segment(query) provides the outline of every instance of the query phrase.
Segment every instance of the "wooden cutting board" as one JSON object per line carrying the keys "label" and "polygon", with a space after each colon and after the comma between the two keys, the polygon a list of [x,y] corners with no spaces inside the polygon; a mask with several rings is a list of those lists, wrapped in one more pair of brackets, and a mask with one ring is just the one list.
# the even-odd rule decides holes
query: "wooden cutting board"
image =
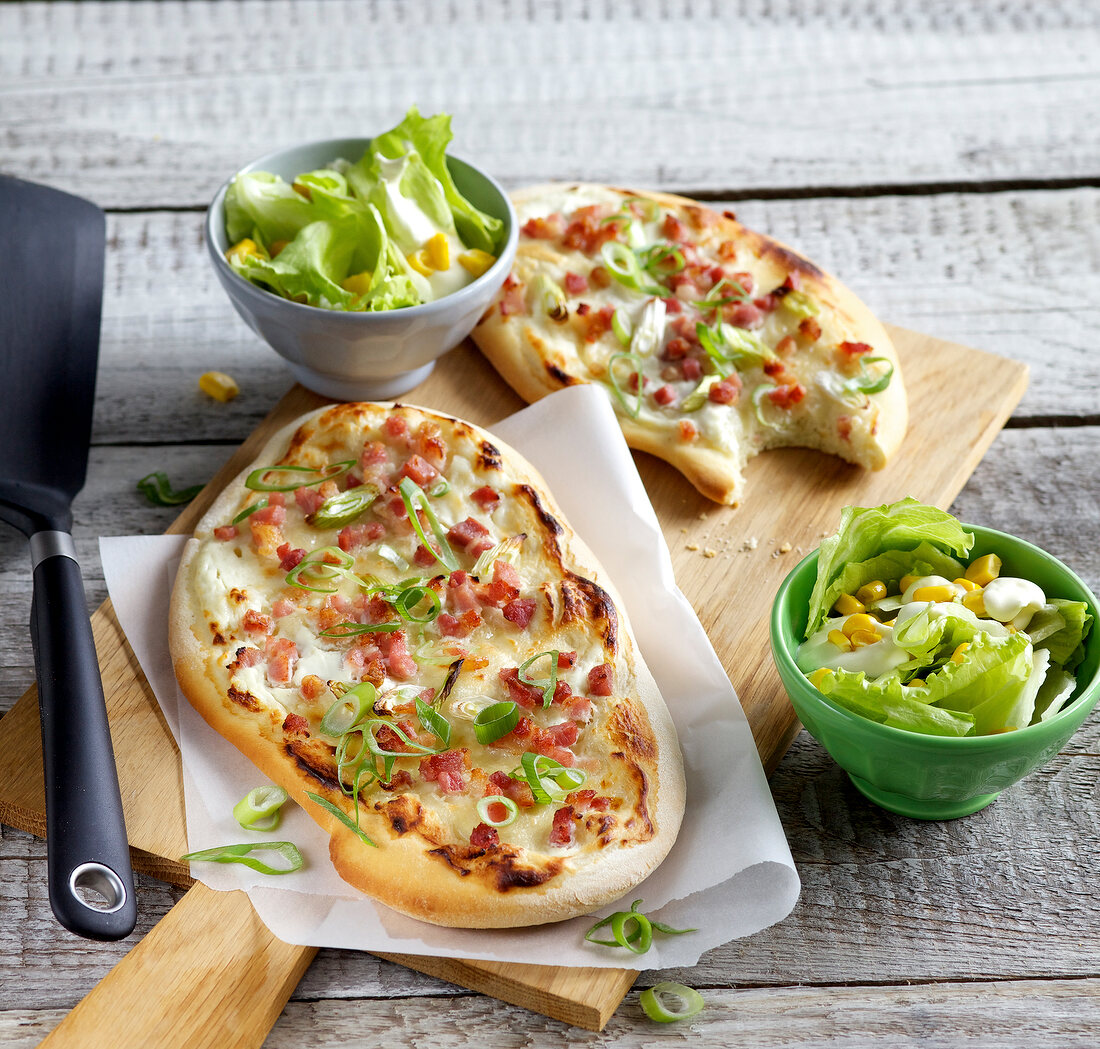
{"label": "wooden cutting board", "polygon": [[[768,452],[749,463],[746,501],[738,508],[717,506],[700,496],[676,471],[650,455],[635,458],[669,544],[678,583],[692,603],[741,698],[766,770],[771,772],[800,728],[769,657],[767,621],[771,596],[796,561],[835,528],[843,505],[876,505],[907,496],[948,508],[1024,393],[1028,377],[1025,365],[902,329],[892,329],[910,397],[911,427],[898,458],[880,473],[867,473],[828,456],[797,449]],[[316,951],[283,944],[266,931],[242,893],[216,893],[192,881],[177,857],[187,851],[179,753],[107,600],[93,617],[135,869],[190,889],[176,906],[57,1027],[43,1046],[122,1049],[173,1044],[243,1048],[260,1046]],[[633,970],[580,969],[380,954],[416,969],[588,1029],[601,1030],[637,976]],[[0,820],[44,836],[45,820],[36,696],[32,688],[0,722]],[[523,405],[467,341],[443,359],[429,379],[404,399],[490,426]],[[325,401],[300,387],[293,388],[168,531],[188,533],[217,492],[251,460],[276,428]],[[125,1031],[115,1021],[121,1014],[130,1018]]]}

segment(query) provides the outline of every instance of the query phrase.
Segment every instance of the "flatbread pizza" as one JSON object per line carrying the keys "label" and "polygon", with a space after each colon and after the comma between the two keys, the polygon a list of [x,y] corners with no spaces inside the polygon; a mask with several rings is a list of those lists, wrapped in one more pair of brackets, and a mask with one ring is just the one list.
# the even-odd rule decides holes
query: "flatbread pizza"
{"label": "flatbread pizza", "polygon": [[275,434],[256,462],[220,494],[187,544],[172,595],[170,629],[172,660],[183,693],[209,724],[236,746],[329,832],[331,861],[348,883],[398,911],[429,922],[456,927],[507,927],[543,923],[586,913],[625,894],[661,861],[675,841],[685,803],[684,773],[675,730],[662,697],[636,649],[620,600],[586,545],[573,533],[539,475],[519,454],[472,424],[411,406],[352,403],[320,409]]}
{"label": "flatbread pizza", "polygon": [[686,198],[589,184],[549,184],[512,194],[522,232],[513,272],[471,337],[511,386],[529,402],[581,381],[596,383],[606,390],[630,445],[674,464],[707,498],[735,505],[744,493],[743,467],[750,456],[771,447],[798,446],[819,449],[871,470],[882,468],[899,447],[907,426],[907,401],[896,352],[885,330],[864,304],[836,279],[780,243],[743,227],[730,211],[720,214]]}

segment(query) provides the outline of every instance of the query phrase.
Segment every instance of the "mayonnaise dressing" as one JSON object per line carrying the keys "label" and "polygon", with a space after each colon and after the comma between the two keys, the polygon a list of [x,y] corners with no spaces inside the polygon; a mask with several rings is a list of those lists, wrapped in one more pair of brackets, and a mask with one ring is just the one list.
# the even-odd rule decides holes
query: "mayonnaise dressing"
{"label": "mayonnaise dressing", "polygon": [[1029,580],[1015,577],[997,577],[986,585],[982,593],[982,602],[990,617],[1002,623],[1007,623],[1019,630],[1025,630],[1032,618],[1046,603],[1045,594],[1039,586]]}

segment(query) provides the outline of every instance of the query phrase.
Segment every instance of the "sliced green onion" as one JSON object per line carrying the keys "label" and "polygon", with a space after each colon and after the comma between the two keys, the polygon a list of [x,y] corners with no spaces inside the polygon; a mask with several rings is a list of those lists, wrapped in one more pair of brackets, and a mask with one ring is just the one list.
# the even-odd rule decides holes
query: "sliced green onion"
{"label": "sliced green onion", "polygon": [[[456,556],[447,539],[446,534],[434,512],[423,490],[410,478],[402,478],[399,488],[410,522],[420,540],[436,561],[452,572],[458,569],[459,565]],[[425,535],[417,511],[417,502],[428,517],[433,532],[440,548],[438,553]]]}
{"label": "sliced green onion", "polygon": [[235,525],[240,523],[254,513],[264,508],[268,505],[268,500],[263,498],[242,510],[237,516],[232,519],[231,524]]}
{"label": "sliced green onion", "polygon": [[[542,694],[544,709],[550,706],[553,700],[558,677],[558,659],[560,654],[558,650],[541,651],[530,657],[519,666],[517,677],[520,682],[540,690]],[[549,656],[550,664],[550,673],[548,679],[534,679],[527,675],[527,668],[540,659]]]}
{"label": "sliced green onion", "polygon": [[408,561],[396,550],[388,544],[380,544],[374,551],[377,556],[391,565],[400,571],[407,570],[410,566]]}
{"label": "sliced green onion", "polygon": [[565,321],[568,317],[568,312],[565,293],[561,287],[545,274],[540,273],[535,278],[533,284],[533,292],[538,303],[546,314],[553,320],[560,323]]}
{"label": "sliced green onion", "polygon": [[204,485],[200,484],[177,491],[173,491],[167,476],[163,471],[156,471],[147,475],[136,482],[136,487],[153,505],[166,506],[172,506],[184,504],[189,502],[202,491]]}
{"label": "sliced green onion", "polygon": [[329,498],[314,512],[306,517],[308,524],[318,528],[338,528],[349,524],[367,510],[381,492],[376,485],[364,484],[354,488],[348,489]]}
{"label": "sliced green onion", "polygon": [[429,495],[434,498],[439,498],[446,494],[450,489],[450,483],[446,478],[440,477],[432,486],[429,491]]}
{"label": "sliced green onion", "polygon": [[421,725],[438,738],[445,750],[450,745],[452,726],[436,709],[417,697],[415,701],[415,708]]}
{"label": "sliced green onion", "polygon": [[[280,465],[258,468],[250,473],[245,480],[244,485],[253,491],[276,492],[289,492],[301,487],[313,486],[342,475],[350,470],[357,461],[353,459],[329,464],[321,468],[291,465]],[[275,485],[266,483],[262,479],[265,475],[272,472],[278,473],[289,472],[321,475],[311,480],[306,480],[286,485]]]}
{"label": "sliced green onion", "polygon": [[[493,795],[482,798],[477,804],[477,813],[483,823],[495,828],[499,828],[507,826],[514,822],[517,817],[519,810],[517,805],[512,799],[499,795]],[[494,820],[490,815],[489,810],[492,805],[502,805],[508,813],[503,820]]]}
{"label": "sliced green onion", "polygon": [[[611,355],[608,364],[608,377],[615,393],[626,412],[633,418],[637,418],[642,404],[643,386],[642,366],[639,358],[634,353],[624,352]],[[627,400],[628,395],[623,389],[615,373],[615,365],[621,361],[626,361],[632,365],[637,379],[637,389],[633,405]]]}
{"label": "sliced green onion", "polygon": [[680,249],[669,243],[658,243],[638,253],[640,264],[646,271],[659,277],[671,276],[685,269],[685,259]]}
{"label": "sliced green onion", "polygon": [[726,378],[733,369],[731,360],[723,350],[724,341],[721,334],[720,329],[713,329],[701,322],[696,323],[696,334],[697,338],[720,377]]}
{"label": "sliced green onion", "polygon": [[288,793],[283,787],[275,785],[264,785],[251,790],[233,809],[233,816],[242,827],[260,831],[274,831],[281,821],[281,806],[287,801]]}
{"label": "sliced green onion", "polygon": [[[844,388],[853,392],[870,395],[885,390],[891,381],[894,371],[894,366],[884,357],[861,357],[861,374],[855,378],[848,380],[844,383]],[[888,363],[888,369],[879,376],[867,373],[866,365],[880,362]]]}
{"label": "sliced green onion", "polygon": [[[311,552],[293,569],[285,577],[287,584],[303,589],[320,593],[335,593],[339,586],[312,586],[311,582],[321,583],[347,576],[354,564],[354,558],[337,546],[325,546]],[[312,577],[310,582],[303,582],[301,578],[307,571]]]}
{"label": "sliced green onion", "polygon": [[636,207],[641,211],[642,217],[646,222],[656,222],[661,216],[661,211],[659,206],[656,201],[647,198],[637,197],[628,197],[624,202],[624,207]]}
{"label": "sliced green onion", "polygon": [[[423,624],[434,621],[438,616],[441,610],[441,600],[435,590],[428,586],[417,584],[402,590],[392,599],[391,603],[400,616],[408,622]],[[426,600],[430,604],[426,615],[421,616],[415,615],[415,609]]]}
{"label": "sliced green onion", "polygon": [[710,289],[706,296],[692,303],[697,308],[701,310],[710,310],[729,304],[740,302],[751,301],[751,296],[742,286],[739,282],[724,278]]}
{"label": "sliced green onion", "polygon": [[767,383],[762,383],[755,388],[752,395],[752,399],[757,419],[761,425],[768,426],[772,425],[762,414],[762,399],[771,392],[778,388],[775,384]]}
{"label": "sliced green onion", "polygon": [[548,804],[564,800],[567,795],[582,786],[587,780],[587,773],[580,769],[564,766],[550,757],[526,751],[521,758],[521,766],[510,774],[512,778],[526,781],[531,788],[535,801],[541,804]]}
{"label": "sliced green onion", "polygon": [[800,319],[805,319],[818,315],[820,308],[806,293],[796,290],[790,290],[785,293],[781,300],[782,307],[790,312]]}
{"label": "sliced green onion", "polygon": [[477,740],[483,745],[488,745],[496,741],[513,730],[518,723],[520,716],[518,705],[511,701],[495,703],[480,710],[474,718],[474,727]]}
{"label": "sliced green onion", "polygon": [[405,624],[400,620],[371,624],[362,624],[350,622],[345,622],[336,624],[319,632],[319,636],[337,639],[343,639],[373,633],[388,633],[405,629]]}
{"label": "sliced green onion", "polygon": [[695,389],[690,392],[680,403],[680,409],[685,412],[690,412],[698,410],[706,404],[709,398],[709,391],[712,386],[723,380],[723,376],[719,374],[705,376]]}
{"label": "sliced green onion", "polygon": [[[376,843],[340,808],[326,799],[314,793],[306,791],[306,796],[316,804],[339,820],[345,826],[352,831],[366,844],[372,847],[377,847]],[[358,816],[358,801],[356,810]]]}
{"label": "sliced green onion", "polygon": [[514,565],[518,563],[520,559],[521,548],[527,537],[525,532],[508,537],[491,549],[481,554],[470,571],[470,575],[479,578],[490,570],[495,561],[502,560]]}
{"label": "sliced green onion", "polygon": [[629,348],[633,330],[633,325],[628,315],[623,309],[619,308],[613,312],[611,324],[612,330],[618,340],[625,348]]}
{"label": "sliced green onion", "polygon": [[377,690],[371,682],[365,680],[347,691],[330,705],[319,725],[321,733],[333,737],[340,737],[350,730],[371,711],[377,698]]}
{"label": "sliced green onion", "polygon": [[[299,849],[289,841],[279,842],[253,842],[234,845],[221,846],[190,853],[180,857],[180,861],[192,861],[230,863],[240,863],[265,875],[278,875],[291,873],[302,868],[304,861]],[[285,860],[287,866],[280,868],[273,867],[248,855],[254,851],[275,852]]]}
{"label": "sliced green onion", "polygon": [[[685,985],[672,982],[664,982],[642,991],[639,997],[639,1003],[648,1018],[656,1022],[667,1023],[690,1018],[698,1014],[704,1008],[704,999],[699,992]],[[670,1009],[661,1000],[662,996],[673,1001],[674,1007]]]}
{"label": "sliced green onion", "polygon": [[[601,945],[622,947],[638,954],[645,953],[651,947],[654,930],[669,935],[679,935],[696,931],[696,929],[675,929],[663,923],[652,921],[637,909],[643,900],[639,899],[633,902],[629,911],[619,911],[599,921],[591,927],[585,935],[585,940]],[[614,939],[608,940],[595,937],[594,933],[609,925]]]}
{"label": "sliced green onion", "polygon": [[601,246],[601,253],[605,266],[611,276],[624,286],[647,295],[663,296],[666,290],[654,284],[644,269],[638,255],[628,246],[618,241],[610,241]]}

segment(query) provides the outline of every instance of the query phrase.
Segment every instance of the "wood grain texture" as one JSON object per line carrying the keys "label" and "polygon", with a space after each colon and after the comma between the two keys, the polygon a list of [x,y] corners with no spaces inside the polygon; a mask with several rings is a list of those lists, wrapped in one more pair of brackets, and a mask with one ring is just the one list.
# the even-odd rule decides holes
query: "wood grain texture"
{"label": "wood grain texture", "polygon": [[579,178],[714,191],[1090,177],[1100,168],[1100,146],[1091,131],[1100,119],[1097,10],[1088,0],[1047,5],[1016,0],[993,7],[917,1],[777,6],[753,0],[724,4],[694,0],[636,0],[627,8],[598,0],[366,3],[343,0],[209,5],[192,2],[0,5],[0,76],[5,84],[0,122],[7,171],[92,196],[102,206],[127,209],[205,205],[232,171],[274,147],[303,139],[368,134],[393,125],[414,99],[424,112],[453,113],[457,155],[474,157],[510,185]]}

